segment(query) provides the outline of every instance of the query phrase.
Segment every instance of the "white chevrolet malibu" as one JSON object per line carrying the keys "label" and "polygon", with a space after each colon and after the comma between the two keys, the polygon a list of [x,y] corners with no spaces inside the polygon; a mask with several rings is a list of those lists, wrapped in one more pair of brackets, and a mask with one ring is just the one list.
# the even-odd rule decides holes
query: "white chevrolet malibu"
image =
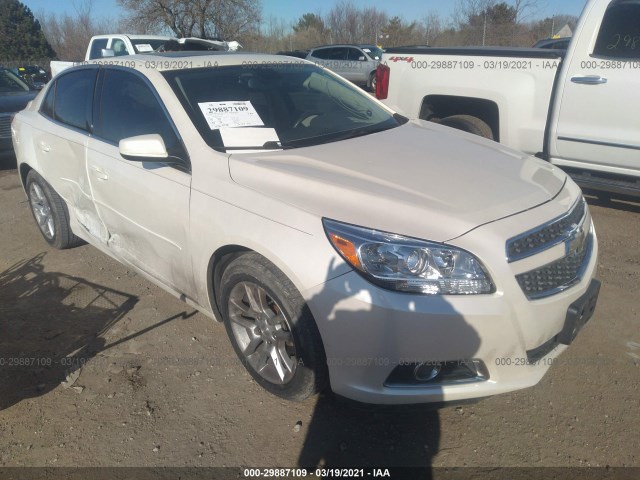
{"label": "white chevrolet malibu", "polygon": [[199,55],[178,53],[128,57],[111,65],[92,64],[70,69],[57,76],[13,123],[13,137],[21,178],[35,219],[46,241],[55,248],[68,248],[84,240],[225,325],[231,343],[248,372],[267,390],[286,399],[301,400],[328,386],[338,394],[364,402],[388,404],[458,400],[506,392],[535,385],[594,312],[600,284],[594,279],[598,244],[590,215],[579,188],[557,167],[475,136],[419,120],[406,119],[334,74],[308,62],[286,57],[240,54]]}

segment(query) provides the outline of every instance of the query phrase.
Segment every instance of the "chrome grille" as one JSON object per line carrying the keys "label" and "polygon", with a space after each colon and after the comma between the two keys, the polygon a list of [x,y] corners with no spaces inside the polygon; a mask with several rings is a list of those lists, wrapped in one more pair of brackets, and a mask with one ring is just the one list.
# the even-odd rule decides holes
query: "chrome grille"
{"label": "chrome grille", "polygon": [[559,260],[558,260],[539,268],[516,276],[517,281],[525,294],[529,299],[537,299],[549,296],[560,292],[569,288],[579,282],[589,261],[593,246],[593,236],[590,232],[583,248],[572,253]]}
{"label": "chrome grille", "polygon": [[0,114],[0,138],[2,139],[11,138],[11,122],[14,114]]}
{"label": "chrome grille", "polygon": [[569,239],[572,231],[583,220],[586,210],[585,200],[581,197],[568,213],[546,224],[535,228],[525,233],[512,238],[507,241],[506,248],[507,258],[510,263],[531,256],[565,241]]}

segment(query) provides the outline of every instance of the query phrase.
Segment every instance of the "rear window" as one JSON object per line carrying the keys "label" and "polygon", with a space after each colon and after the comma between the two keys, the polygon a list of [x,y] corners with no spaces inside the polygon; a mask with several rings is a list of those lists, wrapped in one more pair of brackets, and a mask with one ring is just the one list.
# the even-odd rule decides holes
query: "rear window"
{"label": "rear window", "polygon": [[292,148],[320,144],[373,133],[398,126],[405,120],[401,117],[394,116],[375,102],[364,92],[323,69],[311,64],[260,64],[254,68],[235,66],[171,71],[163,73],[203,138],[213,148],[227,150]]}
{"label": "rear window", "polygon": [[602,57],[622,59],[640,59],[640,2],[629,0],[618,0],[612,2],[606,11],[603,20],[598,36],[594,50],[594,55]]}

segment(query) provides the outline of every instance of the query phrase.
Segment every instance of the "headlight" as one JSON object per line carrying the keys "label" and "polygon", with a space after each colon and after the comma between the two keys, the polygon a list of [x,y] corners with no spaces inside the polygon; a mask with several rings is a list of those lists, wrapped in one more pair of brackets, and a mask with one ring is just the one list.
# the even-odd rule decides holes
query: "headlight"
{"label": "headlight", "polygon": [[349,264],[371,282],[389,290],[433,295],[488,294],[494,291],[493,283],[479,260],[470,253],[455,247],[350,225],[326,219],[322,219],[325,231],[332,244],[344,259]]}

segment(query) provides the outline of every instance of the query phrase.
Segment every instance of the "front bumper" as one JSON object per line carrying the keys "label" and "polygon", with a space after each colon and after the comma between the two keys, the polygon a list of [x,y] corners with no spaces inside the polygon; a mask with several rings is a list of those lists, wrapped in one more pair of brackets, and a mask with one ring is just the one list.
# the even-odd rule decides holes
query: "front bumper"
{"label": "front bumper", "polygon": [[[596,270],[598,244],[594,233],[592,251],[581,280],[569,289],[544,299],[528,300],[520,289],[512,273],[509,279],[498,283],[497,293],[489,295],[451,296],[425,296],[400,293],[384,290],[371,284],[353,271],[331,280],[306,293],[307,300],[317,322],[324,343],[333,392],[366,403],[393,404],[453,401],[488,396],[533,386],[539,382],[553,362],[567,347],[556,340],[565,327],[568,311],[589,289]],[[431,383],[412,386],[389,386],[385,384],[394,369],[407,363],[421,363],[457,362],[479,359],[486,366],[488,380],[457,383]],[[498,277],[494,271],[493,279],[506,277],[504,271]],[[505,265],[505,269],[522,267]]]}

